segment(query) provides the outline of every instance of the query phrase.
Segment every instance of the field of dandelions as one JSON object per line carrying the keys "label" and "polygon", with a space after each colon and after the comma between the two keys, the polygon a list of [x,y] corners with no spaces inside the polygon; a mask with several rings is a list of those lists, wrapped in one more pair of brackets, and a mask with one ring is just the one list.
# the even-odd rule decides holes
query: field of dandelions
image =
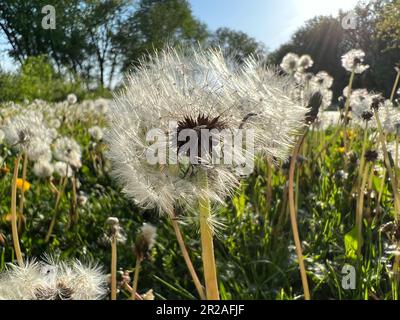
{"label": "field of dandelions", "polygon": [[[123,88],[110,100],[79,101],[72,92],[63,102],[51,103],[42,100],[4,103],[0,110],[0,299],[60,300],[99,299],[167,300],[172,299],[307,299],[399,299],[400,231],[399,156],[400,112],[398,99],[399,65],[390,98],[362,88],[353,88],[353,81],[370,67],[364,63],[365,52],[353,49],[342,57],[342,65],[348,72],[348,85],[339,99],[333,99],[331,89],[334,79],[322,70],[315,75],[306,71],[314,64],[310,56],[286,55],[280,66],[267,68],[252,57],[239,66],[217,50],[197,50],[168,49],[146,60],[127,77]],[[170,121],[175,121],[178,129],[251,129],[254,133],[254,149],[246,153],[255,166],[251,175],[244,176],[238,173],[237,164],[214,164],[208,158],[191,165],[181,159],[176,163],[150,164],[144,155],[150,144],[145,135],[154,128],[167,133]]]}

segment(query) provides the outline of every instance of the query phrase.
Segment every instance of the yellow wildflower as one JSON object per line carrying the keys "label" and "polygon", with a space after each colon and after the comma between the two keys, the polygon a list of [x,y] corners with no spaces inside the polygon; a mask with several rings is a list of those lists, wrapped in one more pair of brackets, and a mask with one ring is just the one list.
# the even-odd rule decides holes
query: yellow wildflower
{"label": "yellow wildflower", "polygon": [[344,154],[345,152],[345,148],[343,147],[339,147],[336,149],[338,153]]}
{"label": "yellow wildflower", "polygon": [[28,181],[25,180],[25,182],[22,180],[24,179],[18,178],[16,182],[17,188],[21,190],[22,190],[23,187],[24,191],[28,191],[30,189],[31,185]]}

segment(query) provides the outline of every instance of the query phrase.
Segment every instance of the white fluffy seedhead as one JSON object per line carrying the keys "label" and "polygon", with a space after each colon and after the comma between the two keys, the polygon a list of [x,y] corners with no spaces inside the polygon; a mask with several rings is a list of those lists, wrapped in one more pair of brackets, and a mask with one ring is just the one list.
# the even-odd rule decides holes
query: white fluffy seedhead
{"label": "white fluffy seedhead", "polygon": [[[253,59],[246,60],[243,68],[237,67],[232,61],[225,59],[220,50],[191,50],[185,52],[171,49],[167,50],[152,57],[129,75],[124,88],[115,98],[108,114],[110,127],[105,138],[109,145],[108,157],[112,163],[114,176],[124,188],[124,192],[144,208],[156,208],[165,213],[171,213],[176,205],[191,205],[197,201],[199,196],[207,196],[214,202],[222,202],[238,184],[237,164],[213,164],[206,158],[201,158],[201,165],[194,166],[190,165],[186,166],[181,161],[177,165],[169,162],[164,165],[150,164],[146,158],[151,142],[147,141],[146,136],[149,131],[155,129],[162,133],[170,132],[170,122],[176,122],[180,128],[196,129],[201,127],[234,130],[254,131],[254,150],[245,149],[242,156],[253,161],[256,151],[262,151],[273,159],[285,159],[294,141],[293,135],[302,124],[306,110],[293,100],[290,95],[293,86],[287,77],[278,77],[273,71],[264,71],[260,64]],[[205,174],[208,178],[208,187],[203,182]],[[166,149],[172,146],[167,142]]]}
{"label": "white fluffy seedhead", "polygon": [[77,260],[65,262],[47,256],[44,262],[29,261],[22,267],[11,264],[7,268],[0,276],[0,300],[99,300],[105,297],[107,292],[106,285],[106,276],[99,267],[90,264],[86,266]]}
{"label": "white fluffy seedhead", "polygon": [[54,144],[54,148],[53,152],[55,159],[64,162],[68,164],[74,168],[79,168],[82,166],[81,159],[82,154],[80,145],[72,138],[65,137],[61,137],[56,140]]}
{"label": "white fluffy seedhead", "polygon": [[2,128],[4,132],[6,141],[9,146],[20,152],[26,152],[30,160],[35,161],[41,158],[51,158],[50,144],[52,143],[54,136],[51,129],[46,126],[43,120],[43,115],[41,112],[30,110],[28,110],[15,115],[10,118]]}
{"label": "white fluffy seedhead", "polygon": [[352,72],[354,71],[356,74],[360,74],[367,70],[369,67],[369,65],[364,65],[365,53],[364,51],[357,49],[353,49],[348,52],[342,56],[342,65],[347,71]]}

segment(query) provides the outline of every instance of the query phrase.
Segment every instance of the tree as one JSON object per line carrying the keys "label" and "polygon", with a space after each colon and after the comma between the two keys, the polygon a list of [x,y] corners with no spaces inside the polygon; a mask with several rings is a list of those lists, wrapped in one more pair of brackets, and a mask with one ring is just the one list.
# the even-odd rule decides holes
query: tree
{"label": "tree", "polygon": [[102,88],[105,84],[105,77],[106,69],[109,68],[109,78],[111,82],[117,60],[114,39],[124,18],[123,11],[131,4],[131,0],[106,0],[102,1],[90,0],[79,0],[57,1],[52,2],[56,13],[56,29],[44,29],[41,25],[43,17],[42,8],[49,3],[45,0],[6,0],[0,2],[0,26],[12,48],[9,53],[11,57],[15,58],[22,65],[27,58],[33,56],[47,55],[57,67],[58,72],[68,73],[70,70],[75,78],[80,77],[90,83],[93,76]]}
{"label": "tree", "polygon": [[252,55],[257,56],[264,56],[266,52],[265,46],[262,43],[258,42],[253,38],[248,36],[246,33],[232,30],[228,28],[220,28],[211,36],[210,45],[213,46],[218,46],[222,48],[226,54],[232,56],[240,63],[246,58]]}
{"label": "tree", "polygon": [[381,0],[357,5],[354,10],[357,21],[356,29],[343,29],[342,24],[343,19],[350,12],[340,12],[337,17],[317,17],[306,22],[304,26],[297,30],[289,42],[283,45],[268,57],[268,63],[278,65],[288,52],[300,54],[308,54],[312,56],[315,63],[311,71],[325,70],[335,78],[333,89],[336,97],[342,94],[342,90],[348,83],[348,74],[341,65],[341,55],[352,49],[361,49],[366,52],[366,63],[370,65],[370,69],[355,78],[354,87],[363,87],[389,95],[392,87],[395,74],[394,67],[400,56],[400,49],[387,49],[389,42],[378,33],[379,21],[384,20],[390,8],[386,1]]}
{"label": "tree", "polygon": [[386,49],[400,49],[400,0],[393,0],[392,2],[383,7],[378,17],[376,26],[378,33],[378,38],[386,41]]}
{"label": "tree", "polygon": [[343,29],[338,19],[330,17],[319,16],[307,21],[304,26],[298,29],[294,34],[289,42],[283,45],[276,51],[269,55],[268,60],[269,64],[279,65],[283,58],[289,51],[300,55],[304,54],[308,54],[314,59],[314,67],[309,71],[317,71],[324,70],[331,74],[335,79],[333,90],[337,95],[341,94],[346,76],[345,70],[341,66],[340,58],[342,54],[341,46],[344,36]]}
{"label": "tree", "polygon": [[86,15],[83,23],[84,23],[88,38],[86,51],[87,51],[88,56],[94,56],[97,62],[99,86],[104,88],[105,84],[105,72],[108,66],[109,68],[109,86],[112,86],[112,81],[115,71],[117,65],[118,53],[114,46],[114,42],[122,22],[123,22],[123,12],[128,9],[130,1],[124,0],[108,0],[100,2],[91,0],[93,1],[86,1],[86,5],[85,9]]}
{"label": "tree", "polygon": [[127,70],[140,59],[143,55],[153,51],[162,49],[167,43],[172,46],[181,43],[191,43],[202,42],[207,38],[208,34],[206,26],[194,18],[188,1],[184,0],[141,0],[138,4],[136,10],[122,25],[117,39],[118,47],[124,58],[123,65],[123,69]]}
{"label": "tree", "polygon": [[54,3],[57,25],[56,29],[46,29],[42,28],[41,23],[44,16],[40,9],[49,4],[47,0],[33,0],[29,1],[17,0],[0,1],[0,28],[4,33],[12,48],[9,53],[11,57],[15,58],[21,65],[26,58],[30,56],[38,56],[43,54],[47,55],[53,59],[59,69],[63,66],[70,68],[76,72],[81,65],[82,57],[85,56],[86,40],[85,30],[82,28],[80,0],[59,1]]}

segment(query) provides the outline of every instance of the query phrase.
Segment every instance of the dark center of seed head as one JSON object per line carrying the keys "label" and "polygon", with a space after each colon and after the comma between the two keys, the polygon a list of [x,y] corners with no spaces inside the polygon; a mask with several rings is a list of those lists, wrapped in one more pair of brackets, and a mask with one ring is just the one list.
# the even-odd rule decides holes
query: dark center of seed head
{"label": "dark center of seed head", "polygon": [[368,162],[376,162],[378,159],[378,153],[374,150],[368,150],[370,151],[366,151],[365,156],[365,160]]}
{"label": "dark center of seed head", "polygon": [[363,120],[368,121],[370,121],[372,119],[373,115],[374,114],[370,111],[365,111],[361,114],[363,115],[361,116]]}
{"label": "dark center of seed head", "polygon": [[361,59],[357,57],[358,58],[354,58],[354,65],[358,65],[362,63]]}
{"label": "dark center of seed head", "polygon": [[[187,136],[184,140],[179,138],[180,133],[186,130],[192,130],[192,132],[195,132],[197,140],[197,156],[201,159],[202,150],[208,153],[211,154],[214,141],[213,140],[213,135],[211,131],[214,130],[220,131],[227,128],[226,123],[220,119],[220,116],[214,117],[202,114],[197,115],[199,116],[185,116],[182,120],[178,122],[177,131],[177,148],[178,154],[182,154],[180,151],[183,146],[191,140],[191,136]],[[202,137],[202,130],[208,131],[208,143],[204,143],[204,137]],[[183,155],[193,156],[187,150],[183,152]],[[203,150],[204,149],[209,149],[207,150]]]}

